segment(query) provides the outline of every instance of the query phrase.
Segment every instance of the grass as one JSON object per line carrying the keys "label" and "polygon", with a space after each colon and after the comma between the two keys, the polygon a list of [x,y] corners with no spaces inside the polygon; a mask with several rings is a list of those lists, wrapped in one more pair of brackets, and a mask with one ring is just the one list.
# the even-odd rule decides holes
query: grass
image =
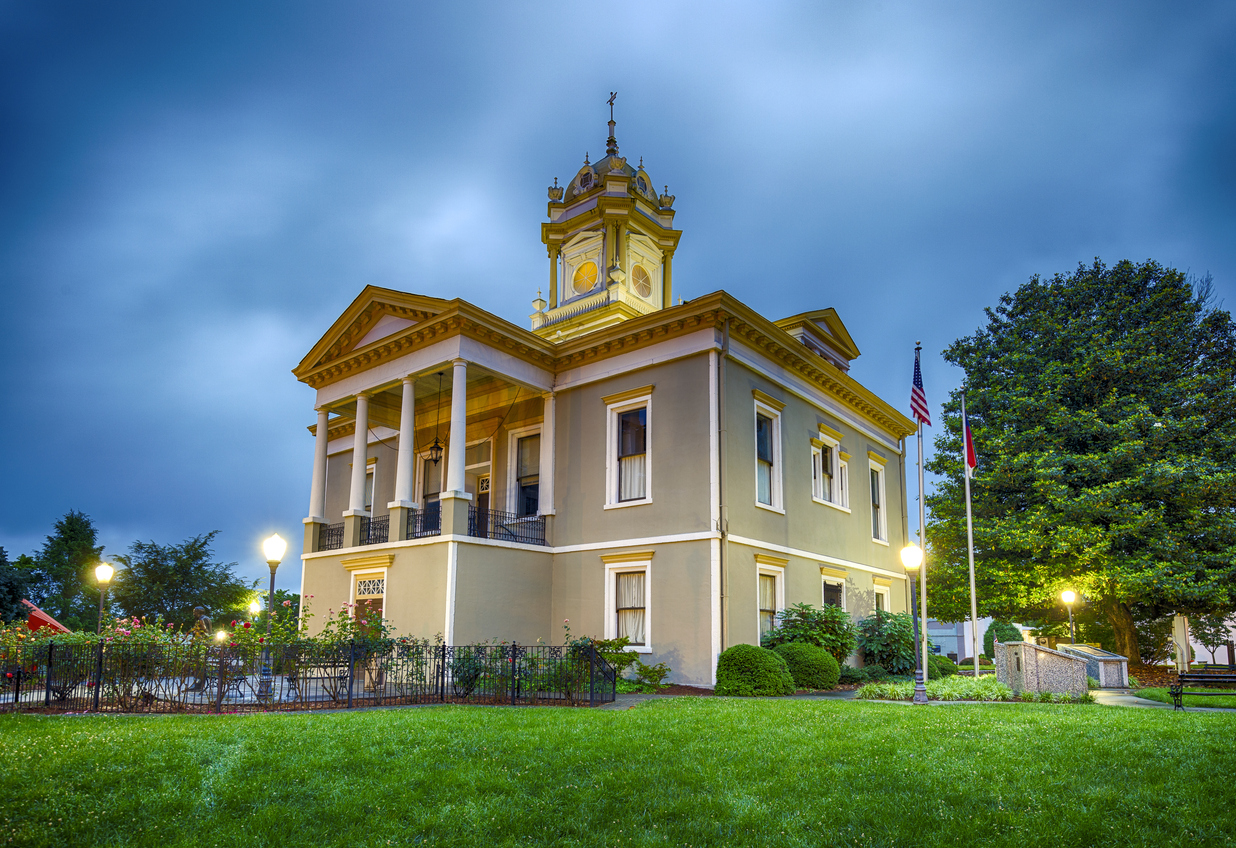
{"label": "grass", "polygon": [[651,702],[631,710],[441,707],[344,713],[218,717],[0,717],[0,845],[188,847],[451,845],[743,845],[810,846],[825,845],[1008,846],[1229,844],[1236,822],[1229,781],[1236,768],[1236,715],[1004,703],[921,708],[885,703],[680,698]]}
{"label": "grass", "polygon": [[[1236,692],[1231,689],[1214,689],[1186,687],[1182,703],[1185,708],[1192,706],[1236,708]],[[1137,690],[1136,696],[1169,704],[1174,703],[1167,687],[1154,687]],[[1189,698],[1190,694],[1199,692],[1224,692],[1226,697],[1211,697]]]}
{"label": "grass", "polygon": [[[977,678],[954,675],[928,680],[924,687],[930,700],[997,701],[1009,701],[1015,699],[1012,690],[1006,685],[989,676]],[[858,690],[857,698],[867,700],[893,700],[908,701],[912,699],[915,685],[914,681],[896,681],[884,683],[870,683]]]}

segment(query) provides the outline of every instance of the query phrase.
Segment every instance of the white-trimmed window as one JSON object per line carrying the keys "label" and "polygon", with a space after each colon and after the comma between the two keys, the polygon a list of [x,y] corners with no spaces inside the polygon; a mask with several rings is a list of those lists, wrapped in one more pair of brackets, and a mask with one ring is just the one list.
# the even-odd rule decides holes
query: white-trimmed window
{"label": "white-trimmed window", "polygon": [[607,407],[606,508],[646,504],[652,501],[651,478],[652,386],[606,399]]}
{"label": "white-trimmed window", "polygon": [[846,604],[845,579],[841,578],[826,575],[822,577],[822,587],[821,606],[835,606],[845,610]]}
{"label": "white-trimmed window", "polygon": [[885,488],[884,464],[872,457],[869,461],[872,539],[883,544],[888,544],[887,527],[887,504]]}
{"label": "white-trimmed window", "polygon": [[649,560],[638,561],[622,555],[606,563],[605,586],[606,611],[605,638],[610,639],[625,637],[629,640],[629,650],[646,653],[651,651],[651,564]]}
{"label": "white-trimmed window", "polygon": [[782,511],[781,426],[780,409],[758,400],[755,403],[755,474],[757,506]]}
{"label": "white-trimmed window", "polygon": [[445,452],[439,462],[434,463],[426,451],[419,457],[417,478],[418,501],[423,509],[431,503],[435,503],[439,500],[445,471],[446,461]]}
{"label": "white-trimmed window", "polygon": [[364,493],[364,511],[372,516],[374,503],[376,470],[376,457],[367,464]]}
{"label": "white-trimmed window", "polygon": [[761,638],[777,626],[777,615],[784,607],[784,567],[761,564],[757,570],[757,603],[759,619],[759,634]]}
{"label": "white-trimmed window", "polygon": [[874,610],[880,612],[891,612],[891,590],[889,586],[874,586]]}
{"label": "white-trimmed window", "polygon": [[541,428],[540,424],[510,431],[508,455],[508,475],[507,498],[508,510],[519,517],[539,515],[539,495]]}
{"label": "white-trimmed window", "polygon": [[382,571],[359,573],[353,573],[353,616],[358,623],[363,620],[367,620],[366,616],[371,613],[379,617],[384,616],[384,602],[386,591],[386,571]]}

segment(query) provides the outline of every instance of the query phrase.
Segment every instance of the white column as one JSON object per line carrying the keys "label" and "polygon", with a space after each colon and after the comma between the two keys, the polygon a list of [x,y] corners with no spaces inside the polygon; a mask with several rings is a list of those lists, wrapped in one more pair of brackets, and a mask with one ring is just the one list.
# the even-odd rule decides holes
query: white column
{"label": "white column", "polygon": [[405,377],[402,382],[402,399],[395,485],[395,499],[388,508],[409,507],[413,506],[414,436],[415,427],[414,408],[414,381],[412,377]]}
{"label": "white column", "polygon": [[320,408],[317,412],[317,423],[315,431],[315,441],[314,462],[308,518],[314,522],[325,523],[325,493],[328,435],[328,414],[326,410]]}
{"label": "white column", "polygon": [[553,391],[543,394],[543,423],[540,442],[539,499],[539,514],[544,515],[555,515],[554,489],[555,397]]}
{"label": "white column", "polygon": [[356,425],[353,454],[349,504],[348,514],[366,515],[364,508],[367,462],[368,412],[369,397],[365,394],[358,394],[356,398]]}
{"label": "white column", "polygon": [[462,359],[452,360],[453,372],[450,428],[446,490],[450,493],[462,496],[465,490],[466,428],[466,380],[467,362]]}

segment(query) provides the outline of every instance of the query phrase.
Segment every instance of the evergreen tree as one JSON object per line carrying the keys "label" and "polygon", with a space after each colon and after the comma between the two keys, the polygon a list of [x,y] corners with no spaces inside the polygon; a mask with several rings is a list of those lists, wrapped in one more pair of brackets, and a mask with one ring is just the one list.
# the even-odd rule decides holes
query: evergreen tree
{"label": "evergreen tree", "polygon": [[30,586],[30,575],[28,571],[9,561],[5,549],[0,546],[0,623],[11,622],[27,618],[28,610],[21,602],[27,596]]}
{"label": "evergreen tree", "polygon": [[[1059,591],[1069,587],[1096,603],[1113,628],[1117,652],[1136,660],[1140,654],[1134,616],[1136,604],[1156,615],[1230,610],[1236,598],[1236,330],[1229,314],[1211,306],[1209,279],[1194,287],[1182,273],[1155,264],[1122,262],[1109,269],[1097,260],[1068,277],[1034,278],[986,312],[987,324],[944,350],[944,358],[965,369],[964,392],[980,463],[972,484],[979,614],[1019,620],[1059,606]],[[969,608],[959,391],[945,405],[945,432],[936,439],[936,454],[927,467],[942,478],[930,497],[931,604],[935,617],[956,620],[968,617]]]}
{"label": "evergreen tree", "polygon": [[41,551],[28,559],[18,560],[30,564],[30,600],[70,630],[95,630],[98,614],[99,592],[93,572],[102,555],[103,547],[97,545],[97,531],[87,515],[72,510],[54,525],[54,534],[47,537]]}
{"label": "evergreen tree", "polygon": [[258,582],[247,583],[232,573],[236,563],[212,563],[211,543],[218,531],[213,531],[178,544],[160,545],[154,542],[133,542],[127,555],[116,557],[118,567],[113,595],[115,603],[126,616],[163,616],[166,621],[189,627],[194,621],[193,608],[201,605],[215,618],[247,615],[247,605]]}

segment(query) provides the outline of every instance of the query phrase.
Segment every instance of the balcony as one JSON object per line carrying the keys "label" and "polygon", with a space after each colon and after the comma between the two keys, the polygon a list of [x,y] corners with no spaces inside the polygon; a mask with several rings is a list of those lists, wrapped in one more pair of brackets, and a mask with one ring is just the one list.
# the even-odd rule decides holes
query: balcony
{"label": "balcony", "polygon": [[544,518],[536,515],[522,516],[495,510],[482,510],[470,505],[468,515],[468,535],[473,537],[536,545],[547,545]]}
{"label": "balcony", "polygon": [[389,540],[389,515],[371,518],[363,518],[361,523],[360,538],[360,546],[385,543]]}
{"label": "balcony", "polygon": [[426,504],[423,510],[412,509],[408,511],[405,538],[412,539],[441,535],[441,505],[435,501]]}

